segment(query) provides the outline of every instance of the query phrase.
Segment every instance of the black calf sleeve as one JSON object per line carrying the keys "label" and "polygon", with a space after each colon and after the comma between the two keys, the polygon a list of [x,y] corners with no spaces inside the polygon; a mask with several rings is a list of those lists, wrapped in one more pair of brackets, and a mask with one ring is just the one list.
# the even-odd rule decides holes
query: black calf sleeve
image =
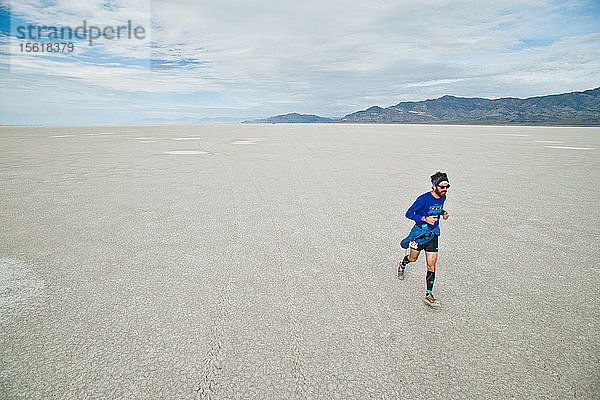
{"label": "black calf sleeve", "polygon": [[429,271],[428,269],[426,277],[427,290],[428,292],[432,292],[435,278],[435,272]]}
{"label": "black calf sleeve", "polygon": [[410,264],[410,261],[408,257],[408,255],[405,255],[403,260],[401,264],[404,266],[406,266],[409,262]]}

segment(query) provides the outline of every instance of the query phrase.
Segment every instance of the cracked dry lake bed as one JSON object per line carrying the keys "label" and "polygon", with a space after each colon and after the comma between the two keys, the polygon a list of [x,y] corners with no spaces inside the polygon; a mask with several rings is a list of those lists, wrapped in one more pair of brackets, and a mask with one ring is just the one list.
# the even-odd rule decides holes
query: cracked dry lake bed
{"label": "cracked dry lake bed", "polygon": [[[0,398],[129,398],[134,399],[331,398],[596,398],[600,390],[598,219],[600,128],[305,124],[225,125],[110,127],[0,127],[1,220],[0,261]],[[440,249],[434,290],[443,307],[435,311],[422,304],[425,274],[424,257],[409,266],[404,282],[396,279],[394,263],[404,255],[399,245],[412,226],[403,214],[416,197],[429,189],[428,177],[439,169],[448,173],[452,184],[445,206],[451,217],[441,223]]]}

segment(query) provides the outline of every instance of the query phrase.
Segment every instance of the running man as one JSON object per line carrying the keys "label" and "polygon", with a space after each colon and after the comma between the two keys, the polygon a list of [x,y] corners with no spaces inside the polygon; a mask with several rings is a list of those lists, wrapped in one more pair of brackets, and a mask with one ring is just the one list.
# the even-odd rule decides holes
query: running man
{"label": "running man", "polygon": [[435,278],[435,270],[438,253],[439,219],[440,215],[446,221],[450,215],[443,208],[447,191],[450,186],[447,174],[442,172],[436,172],[431,178],[432,190],[419,196],[406,212],[406,217],[413,220],[415,224],[408,237],[402,241],[401,246],[406,249],[410,247],[410,253],[401,261],[397,262],[399,279],[404,279],[406,265],[417,260],[421,250],[425,250],[427,266],[426,289],[424,303],[433,307],[439,307],[439,303],[434,297],[432,292]]}

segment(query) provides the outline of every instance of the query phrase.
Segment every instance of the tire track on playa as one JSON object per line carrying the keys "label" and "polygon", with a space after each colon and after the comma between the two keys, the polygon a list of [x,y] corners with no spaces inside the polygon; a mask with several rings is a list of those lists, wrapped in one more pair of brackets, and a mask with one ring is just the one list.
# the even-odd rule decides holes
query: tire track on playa
{"label": "tire track on playa", "polygon": [[[223,272],[225,276],[218,290],[217,300],[214,311],[210,319],[209,332],[209,347],[206,355],[202,363],[202,375],[196,391],[200,399],[212,400],[218,398],[222,372],[226,363],[225,342],[227,330],[226,323],[231,320],[232,298],[232,294],[235,282],[230,268],[221,268],[219,272]],[[219,159],[217,154],[215,158],[221,166],[221,170],[227,173],[227,182],[231,182],[231,176],[228,169]],[[236,244],[240,236],[239,229],[239,213],[236,212],[237,223],[235,227]],[[227,259],[227,264],[232,264],[234,259],[229,252]],[[236,203],[239,203],[239,197],[231,185],[233,195],[236,199]],[[209,154],[216,155],[215,152],[209,151]]]}
{"label": "tire track on playa", "polygon": [[[228,311],[232,302],[233,278],[230,272],[222,288],[214,318],[211,323],[211,334],[209,351],[205,360],[203,369],[204,373],[198,391],[202,398],[211,399],[218,398],[219,380],[225,363],[224,340],[226,333],[224,322],[230,316]],[[292,375],[295,383],[294,394],[296,398],[306,398],[306,380],[302,360],[305,356],[299,345],[298,321],[295,316],[291,295],[294,289],[286,279],[289,275],[285,273],[281,262],[277,262],[280,272],[280,276],[284,277],[284,288],[281,292],[283,299],[290,329],[291,348],[290,352]],[[282,234],[272,209],[267,206],[271,203],[256,180],[244,165],[226,152],[219,153],[211,152],[225,157],[236,167],[233,171],[229,164],[220,160],[221,170],[227,174],[229,189],[236,203],[236,210],[241,210],[244,206],[240,192],[234,182],[234,173],[243,173],[248,181],[252,186],[269,215],[269,220],[272,225],[273,243],[277,248],[277,255],[282,256],[281,241]],[[236,244],[241,240],[241,234],[239,228],[242,224],[240,212],[236,212]],[[276,261],[282,261],[278,257]]]}
{"label": "tire track on playa", "polygon": [[221,287],[219,297],[216,305],[214,314],[210,320],[209,349],[202,363],[202,369],[203,371],[199,386],[196,391],[201,399],[205,399],[209,400],[217,398],[220,377],[224,362],[224,341],[226,334],[226,330],[224,324],[228,319],[228,315],[231,303],[232,282],[227,278],[225,284]]}

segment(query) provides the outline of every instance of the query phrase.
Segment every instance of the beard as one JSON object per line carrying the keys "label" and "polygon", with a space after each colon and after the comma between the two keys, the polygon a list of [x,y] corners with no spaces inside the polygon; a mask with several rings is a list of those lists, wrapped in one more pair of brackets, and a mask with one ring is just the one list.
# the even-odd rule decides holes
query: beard
{"label": "beard", "polygon": [[445,197],[446,193],[447,192],[443,192],[436,187],[435,190],[436,194],[441,197]]}

